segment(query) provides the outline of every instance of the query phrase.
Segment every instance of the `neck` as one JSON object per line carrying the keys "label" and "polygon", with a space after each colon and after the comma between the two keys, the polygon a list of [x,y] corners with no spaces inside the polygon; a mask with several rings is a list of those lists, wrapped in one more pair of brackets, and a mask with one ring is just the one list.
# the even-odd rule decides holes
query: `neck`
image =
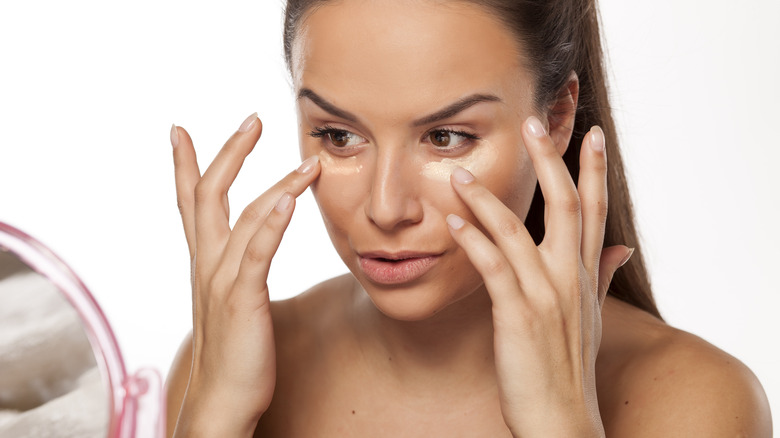
{"label": "neck", "polygon": [[433,385],[439,388],[444,384],[454,384],[458,387],[473,390],[475,385],[491,388],[495,386],[495,376],[493,347],[492,304],[483,285],[467,297],[449,305],[431,317],[420,321],[401,321],[388,317],[376,308],[363,290],[358,301],[360,307],[358,315],[362,315],[358,327],[362,348],[366,357],[376,369],[395,377],[402,386],[415,388],[423,391]]}

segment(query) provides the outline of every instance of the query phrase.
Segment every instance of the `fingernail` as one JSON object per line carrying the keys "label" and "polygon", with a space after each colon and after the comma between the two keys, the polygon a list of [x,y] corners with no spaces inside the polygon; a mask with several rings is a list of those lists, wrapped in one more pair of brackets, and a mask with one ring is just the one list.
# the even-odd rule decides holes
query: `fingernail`
{"label": "fingernail", "polygon": [[175,148],[178,144],[179,139],[178,136],[178,132],[177,128],[175,124],[172,124],[170,135],[170,140],[173,148]]}
{"label": "fingernail", "polygon": [[238,130],[240,132],[247,132],[253,127],[257,120],[257,112],[255,112],[245,119],[245,120],[241,125]]}
{"label": "fingernail", "polygon": [[599,152],[603,151],[605,146],[605,142],[603,130],[598,126],[594,126],[591,130],[590,145],[593,150]]}
{"label": "fingernail", "polygon": [[530,116],[527,120],[527,124],[528,132],[533,136],[539,138],[547,134],[544,127],[540,120],[534,116]]}
{"label": "fingernail", "polygon": [[626,264],[631,257],[634,252],[635,248],[630,248],[630,251],[620,263],[618,267],[621,267]]}
{"label": "fingernail", "polygon": [[449,227],[453,229],[454,230],[458,230],[462,228],[465,224],[465,221],[460,217],[454,214],[449,214],[446,219],[447,224],[448,223]]}
{"label": "fingernail", "polygon": [[275,208],[278,211],[283,212],[287,210],[290,206],[292,202],[292,195],[286,192],[280,197],[280,198],[277,202]]}
{"label": "fingernail", "polygon": [[319,160],[319,158],[316,154],[303,161],[297,169],[297,173],[306,174],[312,171]]}
{"label": "fingernail", "polygon": [[470,183],[474,181],[474,176],[470,172],[465,169],[461,167],[455,167],[452,172],[452,175],[455,181],[461,184],[466,184]]}

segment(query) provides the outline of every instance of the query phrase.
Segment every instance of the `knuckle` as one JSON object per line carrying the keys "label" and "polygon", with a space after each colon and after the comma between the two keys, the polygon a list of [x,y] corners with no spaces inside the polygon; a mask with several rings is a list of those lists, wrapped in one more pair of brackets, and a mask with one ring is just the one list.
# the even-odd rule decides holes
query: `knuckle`
{"label": "knuckle", "polygon": [[226,193],[227,189],[219,186],[218,181],[203,177],[196,185],[194,189],[194,201],[197,206],[207,202],[211,202],[218,199],[219,195]]}
{"label": "knuckle", "polygon": [[225,297],[223,308],[225,313],[228,318],[233,319],[240,315],[244,311],[246,306],[244,300],[241,299],[241,294],[234,293],[230,293]]}
{"label": "knuckle", "polygon": [[211,189],[206,180],[200,180],[196,185],[194,191],[194,202],[197,204],[201,204],[207,201],[209,197]]}
{"label": "knuckle", "polygon": [[508,268],[507,264],[504,260],[499,257],[495,256],[489,256],[484,262],[484,269],[487,275],[492,276],[498,276],[506,272]]}
{"label": "knuckle", "polygon": [[215,273],[207,282],[209,293],[211,295],[218,296],[223,294],[225,290],[229,288],[232,282],[223,275],[219,273]]}
{"label": "knuckle", "polygon": [[177,207],[180,214],[180,215],[184,216],[185,212],[187,209],[185,205],[185,203],[181,198],[177,198]]}
{"label": "knuckle", "polygon": [[519,235],[525,228],[519,220],[515,218],[508,218],[500,221],[498,229],[500,234],[505,237],[513,237]]}
{"label": "knuckle", "polygon": [[606,217],[608,212],[608,202],[605,200],[598,200],[587,204],[587,207],[586,207],[591,214],[594,214],[600,217]]}
{"label": "knuckle", "polygon": [[569,195],[564,197],[557,202],[558,208],[563,211],[569,213],[573,215],[579,215],[582,209],[581,202],[578,196],[573,196]]}
{"label": "knuckle", "polygon": [[244,257],[246,261],[253,264],[258,263],[262,263],[267,259],[267,255],[264,247],[258,244],[250,243],[246,248],[244,253]]}
{"label": "knuckle", "polygon": [[260,222],[266,218],[266,214],[263,214],[255,207],[251,205],[244,209],[236,222],[248,225],[252,225],[256,224]]}
{"label": "knuckle", "polygon": [[539,300],[539,305],[541,312],[545,315],[557,315],[561,306],[561,302],[560,298],[557,293],[551,292],[553,293],[547,293],[542,295]]}

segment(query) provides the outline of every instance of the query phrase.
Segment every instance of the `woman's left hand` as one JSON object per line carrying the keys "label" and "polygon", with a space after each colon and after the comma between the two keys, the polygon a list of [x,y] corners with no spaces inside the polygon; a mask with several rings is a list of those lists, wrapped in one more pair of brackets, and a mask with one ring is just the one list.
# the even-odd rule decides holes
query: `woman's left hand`
{"label": "woman's left hand", "polygon": [[490,237],[473,225],[452,214],[447,219],[451,233],[483,278],[492,302],[495,359],[502,412],[506,423],[514,436],[567,437],[604,436],[596,395],[595,363],[601,339],[601,308],[614,272],[628,260],[633,250],[621,245],[602,249],[607,212],[607,161],[602,130],[596,126],[585,136],[581,150],[579,183],[575,185],[560,155],[538,119],[531,117],[523,125],[523,137],[545,199],[545,235],[543,241],[537,246],[519,217],[462,168],[455,169],[451,179],[453,187]]}

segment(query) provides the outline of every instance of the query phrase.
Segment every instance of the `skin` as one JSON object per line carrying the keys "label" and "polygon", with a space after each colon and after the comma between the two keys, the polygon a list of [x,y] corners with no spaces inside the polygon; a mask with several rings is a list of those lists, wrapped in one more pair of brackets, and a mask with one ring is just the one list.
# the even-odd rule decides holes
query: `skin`
{"label": "skin", "polygon": [[[305,19],[294,45],[293,77],[298,103],[301,154],[307,161],[246,208],[232,230],[228,226],[227,191],[263,129],[254,114],[248,118],[201,177],[191,140],[183,128],[172,129],[178,198],[193,265],[193,334],[184,343],[168,377],[168,435],[185,436],[672,436],[772,436],[769,409],[761,387],[745,365],[698,338],[668,326],[640,310],[604,295],[612,275],[631,253],[625,246],[602,248],[606,203],[606,158],[600,128],[594,127],[583,142],[580,179],[576,188],[560,157],[568,145],[579,86],[575,74],[551,108],[569,115],[555,122],[533,105],[533,82],[520,46],[496,19],[472,4],[422,1],[372,2],[345,0],[324,5]],[[270,303],[266,283],[267,269],[293,211],[294,197],[311,185],[333,244],[351,273],[325,282],[292,299]],[[361,253],[415,251],[436,255],[434,267],[415,280],[394,285],[378,284],[361,269]],[[523,225],[537,179],[545,195],[547,235],[539,246],[534,245]],[[441,120],[422,120],[474,94],[489,97]],[[445,129],[477,135],[477,141],[450,134],[451,150],[434,145],[431,134]],[[327,125],[335,137],[308,135]]]}

